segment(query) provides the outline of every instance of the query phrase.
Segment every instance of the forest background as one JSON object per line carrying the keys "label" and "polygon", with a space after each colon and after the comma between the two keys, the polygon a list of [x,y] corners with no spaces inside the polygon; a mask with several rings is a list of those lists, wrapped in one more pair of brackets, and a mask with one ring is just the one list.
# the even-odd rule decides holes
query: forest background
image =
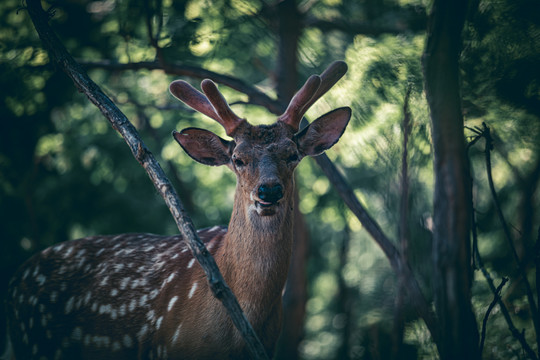
{"label": "forest background", "polygon": [[[356,197],[409,264],[427,304],[435,304],[440,280],[433,269],[437,259],[433,227],[437,203],[435,188],[434,145],[422,59],[429,33],[430,1],[412,0],[217,1],[119,0],[91,1],[70,0],[54,2],[50,23],[66,47],[129,118],[166,171],[198,228],[229,222],[235,178],[226,168],[211,168],[195,163],[174,143],[170,131],[191,126],[203,127],[222,134],[220,126],[183,106],[167,92],[169,82],[181,77],[195,84],[208,77],[217,82],[236,113],[256,124],[275,121],[274,111],[296,91],[310,74],[319,73],[334,60],[344,59],[350,67],[346,76],[306,114],[309,121],[338,106],[352,106],[353,118],[341,141],[327,154],[346,179]],[[537,189],[540,176],[540,2],[530,0],[470,1],[466,7],[458,69],[465,137],[472,184],[473,224],[467,265],[471,270],[471,290],[465,294],[473,313],[472,339],[483,339],[483,359],[538,358],[538,290],[540,203]],[[0,253],[2,297],[12,272],[32,254],[55,243],[88,235],[130,232],[178,233],[178,229],[162,201],[120,137],[109,126],[102,115],[57,67],[40,41],[22,2],[5,0],[0,3]],[[296,172],[299,195],[295,259],[285,297],[285,335],[279,345],[277,358],[328,359],[386,359],[398,353],[401,358],[444,358],[444,344],[437,343],[408,296],[402,278],[314,161],[304,161]],[[500,298],[495,297],[485,274],[500,288]],[[439,67],[440,74],[452,71]]]}

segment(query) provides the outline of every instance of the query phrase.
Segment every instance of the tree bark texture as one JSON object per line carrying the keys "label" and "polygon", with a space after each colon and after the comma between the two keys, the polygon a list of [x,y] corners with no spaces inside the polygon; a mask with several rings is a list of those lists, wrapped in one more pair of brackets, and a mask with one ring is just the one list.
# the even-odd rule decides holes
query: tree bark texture
{"label": "tree bark texture", "polygon": [[430,109],[434,158],[435,187],[434,192],[434,223],[433,246],[435,306],[439,325],[438,329],[439,349],[441,359],[479,359],[477,326],[471,304],[471,286],[472,278],[470,246],[471,212],[470,201],[471,197],[470,178],[463,130],[464,124],[461,109],[458,60],[461,47],[461,35],[467,9],[467,0],[449,1],[435,0],[429,19],[427,40],[423,58],[423,65],[426,95]]}

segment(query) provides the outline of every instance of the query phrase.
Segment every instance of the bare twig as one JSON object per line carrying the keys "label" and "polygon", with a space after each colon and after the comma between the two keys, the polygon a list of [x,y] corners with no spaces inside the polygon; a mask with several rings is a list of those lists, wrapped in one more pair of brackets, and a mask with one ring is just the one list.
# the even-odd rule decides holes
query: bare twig
{"label": "bare twig", "polygon": [[130,148],[134,156],[145,169],[157,190],[164,199],[172,214],[181,233],[193,254],[205,272],[210,286],[214,294],[225,306],[233,322],[243,336],[249,351],[255,359],[268,359],[263,347],[244,314],[238,302],[230,289],[226,284],[214,260],[198,237],[193,224],[183,207],[174,189],[159,164],[143,142],[136,130],[126,117],[116,106],[86,74],[79,64],[72,58],[48,24],[48,16],[42,8],[40,0],[27,0],[28,12],[43,43],[55,60],[58,66],[71,78],[78,90],[84,93],[94,105],[96,105],[111,124],[122,136]]}
{"label": "bare twig", "polygon": [[[402,150],[400,194],[401,203],[400,201],[399,234],[399,241],[402,260],[406,265],[408,262],[408,239],[409,201],[409,186],[408,163],[408,144],[411,127],[411,123],[409,107],[409,98],[413,87],[409,86],[405,95],[403,107],[403,114],[402,129],[403,137]],[[406,284],[402,276],[398,277],[398,288],[395,303],[395,311],[393,329],[393,347],[392,352],[393,358],[399,358],[399,353],[403,343],[403,338],[405,322],[404,315],[404,308]]]}
{"label": "bare twig", "polygon": [[500,300],[500,294],[502,289],[508,280],[508,278],[504,277],[501,281],[500,285],[496,288],[494,295],[494,297],[487,310],[485,315],[484,315],[481,334],[480,347],[480,354],[482,354],[484,346],[487,327],[487,323],[489,316],[491,312],[495,306]]}
{"label": "bare twig", "polygon": [[[539,359],[527,342],[522,332],[519,332],[513,323],[511,316],[506,306],[499,295],[497,296],[498,291],[494,284],[494,281],[490,274],[485,267],[484,263],[478,248],[478,238],[474,205],[474,200],[471,196],[472,210],[471,214],[472,218],[472,225],[473,249],[474,258],[476,266],[482,273],[491,291],[494,295],[494,300],[497,300],[501,311],[511,333],[518,341],[531,359]],[[475,143],[484,136],[483,131],[479,129],[474,129],[467,128],[478,135],[469,143]],[[480,344],[480,351],[483,351],[483,341]],[[473,182],[471,180],[471,187]]]}
{"label": "bare twig", "polygon": [[537,306],[533,294],[525,269],[522,262],[517,253],[511,233],[503,213],[502,210],[495,187],[492,175],[491,160],[491,151],[493,147],[492,139],[490,133],[490,129],[484,122],[483,127],[483,136],[486,142],[485,149],[485,160],[489,186],[497,213],[500,220],[508,243],[510,247],[518,269],[518,271],[525,287],[530,309],[532,321],[534,326],[535,332],[538,336],[540,329]]}
{"label": "bare twig", "polygon": [[[534,250],[534,261],[536,274],[536,285],[537,299],[539,303],[540,301],[540,226],[539,228],[535,246]],[[537,348],[540,355],[540,334],[537,333]]]}

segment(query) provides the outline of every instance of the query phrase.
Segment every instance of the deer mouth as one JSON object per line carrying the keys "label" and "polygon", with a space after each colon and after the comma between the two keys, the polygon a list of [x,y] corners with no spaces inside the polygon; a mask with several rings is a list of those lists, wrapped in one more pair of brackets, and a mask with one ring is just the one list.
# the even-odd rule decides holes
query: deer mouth
{"label": "deer mouth", "polygon": [[255,203],[255,209],[259,216],[271,216],[275,214],[280,203],[276,202],[271,202],[260,200],[255,200],[254,205]]}

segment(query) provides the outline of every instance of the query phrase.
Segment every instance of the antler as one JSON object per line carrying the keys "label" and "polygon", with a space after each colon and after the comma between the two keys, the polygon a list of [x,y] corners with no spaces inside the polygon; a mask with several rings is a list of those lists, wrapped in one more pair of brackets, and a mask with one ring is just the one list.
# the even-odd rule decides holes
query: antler
{"label": "antler", "polygon": [[301,89],[295,94],[285,112],[277,119],[291,126],[297,131],[301,120],[306,111],[321,97],[346,73],[348,68],[346,63],[342,61],[334,61],[320,76],[316,75],[313,75],[309,78]]}
{"label": "antler", "polygon": [[173,81],[170,85],[169,90],[173,95],[195,110],[202,113],[215,120],[225,128],[227,135],[231,136],[239,125],[245,120],[237,116],[228,105],[225,99],[216,86],[211,80],[206,79],[200,84],[204,94],[197,90],[187,82],[182,80]]}

